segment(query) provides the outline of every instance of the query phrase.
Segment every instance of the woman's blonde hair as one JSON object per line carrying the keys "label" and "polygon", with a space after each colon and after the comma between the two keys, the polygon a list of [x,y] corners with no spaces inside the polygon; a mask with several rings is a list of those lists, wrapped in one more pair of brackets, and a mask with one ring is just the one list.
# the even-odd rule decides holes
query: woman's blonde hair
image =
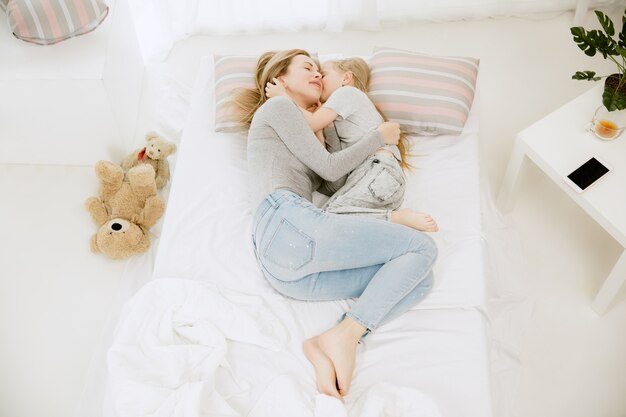
{"label": "woman's blonde hair", "polygon": [[231,102],[237,109],[238,121],[243,123],[250,124],[255,113],[260,106],[268,100],[265,91],[266,84],[273,79],[286,74],[288,66],[291,64],[293,58],[299,55],[304,55],[313,59],[319,67],[317,59],[311,56],[307,51],[300,49],[291,49],[289,50],[264,52],[257,61],[255,73],[255,79],[256,89],[241,88],[234,90]]}
{"label": "woman's blonde hair", "polygon": [[[337,71],[344,72],[351,72],[354,86],[355,87],[367,94],[379,113],[382,117],[384,121],[388,121],[387,117],[384,114],[376,105],[369,95],[369,86],[371,78],[371,71],[369,66],[366,61],[358,57],[353,57],[344,59],[328,61],[326,63],[333,66]],[[401,157],[400,165],[404,169],[408,169],[413,167],[407,162],[409,143],[405,135],[401,133],[398,145]]]}

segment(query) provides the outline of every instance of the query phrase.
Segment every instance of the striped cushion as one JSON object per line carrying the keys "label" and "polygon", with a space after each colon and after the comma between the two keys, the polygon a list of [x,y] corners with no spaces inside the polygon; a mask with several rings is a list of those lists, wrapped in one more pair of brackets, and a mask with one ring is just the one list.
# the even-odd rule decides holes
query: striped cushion
{"label": "striped cushion", "polygon": [[377,106],[388,118],[401,124],[402,131],[408,134],[429,135],[460,135],[467,119],[474,98],[479,60],[474,58],[435,56],[388,48],[375,48],[370,63],[371,70],[370,96]]}
{"label": "striped cushion", "polygon": [[43,45],[49,45],[95,30],[108,14],[108,5],[102,0],[9,0],[6,4],[6,10],[11,28],[16,37],[25,41]]}
{"label": "striped cushion", "polygon": [[217,55],[214,57],[215,95],[216,104],[215,111],[215,130],[219,132],[237,132],[245,130],[247,126],[236,121],[236,109],[230,101],[232,90],[240,87],[255,89],[255,70],[258,56],[245,56],[231,55],[221,56]]}

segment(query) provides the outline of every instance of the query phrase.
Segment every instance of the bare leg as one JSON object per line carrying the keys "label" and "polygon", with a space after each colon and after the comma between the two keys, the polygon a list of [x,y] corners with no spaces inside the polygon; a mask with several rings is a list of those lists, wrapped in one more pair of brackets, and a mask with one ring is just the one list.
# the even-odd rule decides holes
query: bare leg
{"label": "bare leg", "polygon": [[[349,317],[346,317],[342,322],[318,336],[308,340],[305,343],[305,354],[316,342],[320,354],[329,359],[336,376],[336,381],[332,381],[337,386],[340,397],[348,394],[355,366],[356,350],[357,345],[366,328]],[[322,376],[327,379],[327,372],[322,368],[318,373],[318,369],[322,367],[319,360],[315,362],[306,354],[316,369],[316,377]],[[327,380],[321,382],[325,386],[329,385]],[[327,366],[329,362],[325,362],[322,366]],[[320,381],[318,381],[318,390],[320,385]]]}
{"label": "bare leg", "polygon": [[401,224],[423,232],[434,232],[438,231],[438,226],[437,224],[430,214],[424,213],[416,212],[411,209],[406,208],[393,211],[391,215],[391,222],[397,224]]}

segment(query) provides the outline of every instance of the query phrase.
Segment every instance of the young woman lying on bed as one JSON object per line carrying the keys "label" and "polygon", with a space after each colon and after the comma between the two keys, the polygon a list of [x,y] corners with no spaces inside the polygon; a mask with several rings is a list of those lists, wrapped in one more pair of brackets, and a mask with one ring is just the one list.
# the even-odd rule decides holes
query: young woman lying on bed
{"label": "young woman lying on bed", "polygon": [[[344,150],[330,153],[320,144],[300,109],[309,109],[319,104],[323,88],[322,79],[317,62],[304,49],[265,53],[257,62],[256,85],[263,88],[242,92],[235,98],[247,116],[244,121],[250,122],[247,151],[253,213],[253,241],[258,261],[265,277],[276,290],[289,297],[302,300],[330,300],[359,298],[337,325],[304,343],[304,353],[315,368],[318,391],[339,398],[348,394],[355,363],[356,347],[361,337],[404,312],[421,300],[433,285],[432,267],[438,252],[433,240],[424,233],[394,222],[393,212],[389,222],[366,216],[345,216],[323,211],[311,203],[313,191],[319,188],[323,180],[335,181],[349,173],[386,144],[397,145],[400,133],[398,124],[384,122]],[[274,79],[280,80],[288,95],[267,99],[264,86]],[[339,143],[333,129],[326,129],[326,141]],[[411,211],[409,215],[424,216]]]}

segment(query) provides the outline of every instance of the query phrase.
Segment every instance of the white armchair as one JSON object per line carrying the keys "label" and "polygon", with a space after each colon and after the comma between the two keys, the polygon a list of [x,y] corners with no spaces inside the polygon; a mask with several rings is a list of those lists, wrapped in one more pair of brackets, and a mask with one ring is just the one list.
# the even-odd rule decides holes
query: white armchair
{"label": "white armchair", "polygon": [[65,165],[91,165],[99,159],[121,159],[126,153],[128,145],[139,132],[135,132],[142,89],[144,66],[127,0],[107,0],[111,10],[102,25],[93,32],[52,45],[43,46],[26,43],[14,37],[4,16],[0,17],[0,163],[58,164]]}

